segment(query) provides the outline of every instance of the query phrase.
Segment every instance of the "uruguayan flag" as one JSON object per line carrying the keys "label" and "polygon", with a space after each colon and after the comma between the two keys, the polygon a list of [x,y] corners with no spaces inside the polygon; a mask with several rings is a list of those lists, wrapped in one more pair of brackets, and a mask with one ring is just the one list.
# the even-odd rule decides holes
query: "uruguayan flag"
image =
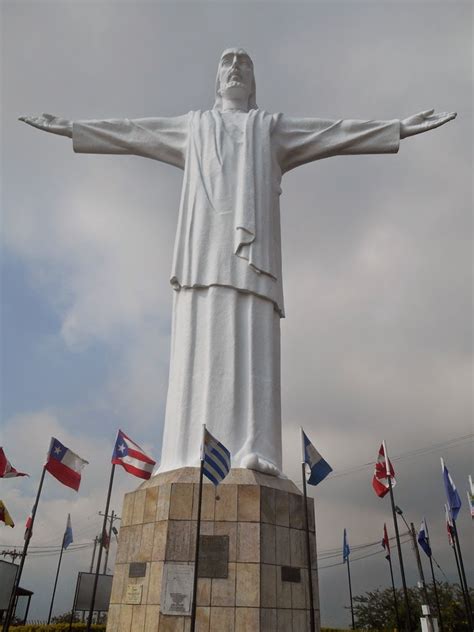
{"label": "uruguayan flag", "polygon": [[301,430],[302,436],[303,462],[309,465],[311,472],[307,483],[311,485],[316,485],[322,481],[332,470],[331,466],[326,462],[307,437],[303,430]]}
{"label": "uruguayan flag", "polygon": [[230,453],[225,446],[216,439],[204,426],[204,432],[203,443],[201,449],[201,460],[204,461],[203,473],[214,485],[218,485],[225,477],[229,472],[231,468],[231,457]]}

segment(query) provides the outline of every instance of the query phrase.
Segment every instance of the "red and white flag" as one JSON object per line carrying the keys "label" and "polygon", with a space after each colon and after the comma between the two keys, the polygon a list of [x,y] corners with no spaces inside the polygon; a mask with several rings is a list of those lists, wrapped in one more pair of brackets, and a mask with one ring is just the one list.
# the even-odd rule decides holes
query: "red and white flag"
{"label": "red and white flag", "polygon": [[387,560],[390,559],[390,546],[388,534],[386,526],[384,522],[383,539],[381,543],[386,553],[385,557],[386,557]]}
{"label": "red and white flag", "polygon": [[14,468],[6,457],[4,452],[3,447],[0,447],[0,478],[9,478],[14,477],[29,476],[28,474],[18,471]]}
{"label": "red and white flag", "polygon": [[129,473],[143,479],[150,479],[156,462],[147,455],[139,445],[134,442],[119,429],[112,457],[112,463],[122,466]]}
{"label": "red and white flag", "polygon": [[80,457],[65,446],[55,438],[52,437],[45,467],[48,472],[63,484],[78,492],[81,480],[81,471],[88,462]]}
{"label": "red and white flag", "polygon": [[372,485],[376,494],[382,498],[389,492],[389,476],[391,479],[392,488],[396,483],[394,469],[388,457],[385,442],[382,442],[380,447],[372,481]]}

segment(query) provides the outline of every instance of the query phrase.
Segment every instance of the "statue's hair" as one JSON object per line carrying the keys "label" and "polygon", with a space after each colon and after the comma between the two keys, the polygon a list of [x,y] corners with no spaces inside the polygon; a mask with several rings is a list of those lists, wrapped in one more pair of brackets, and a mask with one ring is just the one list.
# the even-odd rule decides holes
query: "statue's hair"
{"label": "statue's hair", "polygon": [[234,49],[227,49],[223,52],[219,61],[216,79],[215,90],[215,102],[213,108],[220,111],[222,110],[222,98],[220,94],[220,81],[219,74],[222,57],[230,50],[234,50],[244,54],[248,56],[252,65],[252,82],[251,89],[248,100],[248,106],[249,110],[254,109],[259,109],[256,100],[256,84],[254,72],[253,62],[249,54],[243,49],[236,48]]}

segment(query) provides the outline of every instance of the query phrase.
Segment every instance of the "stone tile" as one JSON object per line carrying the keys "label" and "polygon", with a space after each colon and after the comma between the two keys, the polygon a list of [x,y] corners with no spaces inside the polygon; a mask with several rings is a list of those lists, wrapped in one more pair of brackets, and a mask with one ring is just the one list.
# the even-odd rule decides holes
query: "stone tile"
{"label": "stone tile", "polygon": [[314,499],[312,498],[307,498],[308,515],[308,519],[309,527],[310,532],[315,532],[315,518]]}
{"label": "stone tile", "polygon": [[133,511],[134,503],[134,492],[131,492],[124,495],[124,499],[122,508],[121,521],[121,526],[124,527],[129,526],[132,522]]}
{"label": "stone tile", "polygon": [[279,490],[275,490],[275,521],[276,525],[285,526],[289,526],[289,496],[288,492],[281,491]]}
{"label": "stone tile", "polygon": [[157,502],[156,521],[168,520],[169,516],[170,503],[171,491],[171,484],[162,484],[159,489],[159,493]]}
{"label": "stone tile", "polygon": [[159,632],[184,632],[184,623],[185,617],[170,615],[166,615],[160,614],[160,621]]}
{"label": "stone tile", "polygon": [[245,563],[237,563],[236,567],[237,571],[236,582],[236,606],[257,607],[261,604],[259,598],[260,592],[260,568],[259,564]]}
{"label": "stone tile", "polygon": [[290,562],[291,566],[307,568],[307,555],[305,537],[305,532],[297,529],[290,529]]}
{"label": "stone tile", "polygon": [[107,632],[115,632],[118,630],[120,621],[120,614],[121,604],[110,604],[107,617]]}
{"label": "stone tile", "polygon": [[237,562],[260,562],[260,525],[257,523],[238,522],[237,541]]}
{"label": "stone tile", "polygon": [[131,527],[122,525],[119,532],[118,541],[118,546],[116,554],[116,563],[123,563],[127,562],[128,558],[128,550],[131,528]]}
{"label": "stone tile", "polygon": [[145,523],[154,522],[156,513],[159,490],[159,486],[155,486],[146,489],[145,498],[144,517],[143,519]]}
{"label": "stone tile", "polygon": [[228,484],[230,485],[220,485],[216,493],[215,508],[215,521],[237,521],[237,510],[238,502],[237,485]]}
{"label": "stone tile", "polygon": [[291,565],[290,556],[290,531],[288,527],[276,526],[275,531],[275,539],[276,543],[275,548],[275,554],[276,564],[281,565]]}
{"label": "stone tile", "polygon": [[152,560],[152,553],[153,549],[154,537],[155,523],[145,523],[142,528],[141,538],[139,554],[139,561],[146,562]]}
{"label": "stone tile", "polygon": [[276,564],[276,529],[275,525],[262,523],[260,526],[260,550],[261,562],[263,563]]}
{"label": "stone tile", "polygon": [[133,611],[133,607],[130,605],[121,605],[120,612],[120,617],[119,626],[117,632],[131,632],[132,619]]}
{"label": "stone tile", "polygon": [[130,532],[128,549],[127,562],[135,562],[140,561],[140,551],[141,539],[142,525],[135,525],[130,527]]}
{"label": "stone tile", "polygon": [[[260,632],[275,632],[277,625],[277,620],[276,609],[261,608],[260,613]],[[293,628],[296,630],[303,632],[303,628]]]}
{"label": "stone tile", "polygon": [[[279,608],[277,611],[277,629],[276,627],[277,632],[286,632],[296,630],[292,625],[292,611]],[[301,628],[302,632],[303,632],[304,628]]]}
{"label": "stone tile", "polygon": [[144,511],[145,507],[146,490],[138,490],[134,492],[134,497],[133,514],[131,520],[131,525],[143,524]]}
{"label": "stone tile", "polygon": [[134,605],[133,608],[131,632],[144,632],[145,625],[146,605]]}
{"label": "stone tile", "polygon": [[310,532],[310,542],[311,560],[311,564],[313,569],[317,569],[317,551],[316,538],[314,533]]}
{"label": "stone tile", "polygon": [[308,578],[307,569],[301,569],[301,583],[291,583],[292,599],[292,609],[303,609],[308,607],[308,598],[309,594],[308,587]]}
{"label": "stone tile", "polygon": [[282,581],[281,576],[281,566],[276,566],[276,592],[277,606],[280,608],[291,608],[292,604],[291,583],[289,582]]}
{"label": "stone tile", "polygon": [[293,630],[304,630],[309,629],[309,613],[305,610],[293,610],[292,614],[293,616]]}
{"label": "stone tile", "polygon": [[155,605],[147,605],[146,609],[145,628],[144,632],[158,632],[159,628],[160,607]]}
{"label": "stone tile", "polygon": [[190,551],[191,533],[191,526],[193,523],[184,520],[174,521],[170,520],[168,524],[168,532],[165,561],[189,561],[193,558]]}
{"label": "stone tile", "polygon": [[228,568],[228,577],[224,579],[220,579],[218,578],[212,579],[211,596],[211,607],[218,606],[235,607],[236,589],[236,563],[229,563]]}
{"label": "stone tile", "polygon": [[305,529],[304,503],[303,495],[289,494],[289,507],[290,527],[297,529]]}
{"label": "stone tile", "polygon": [[122,601],[122,597],[124,580],[126,573],[128,576],[128,572],[129,564],[121,564],[115,563],[114,573],[111,593],[110,602],[112,604],[120,604]]}
{"label": "stone tile", "polygon": [[261,579],[260,583],[261,591],[261,608],[274,608],[277,606],[276,597],[276,574],[277,568],[275,565],[261,564]]}
{"label": "stone tile", "polygon": [[154,529],[153,542],[153,547],[152,551],[151,560],[156,561],[164,561],[166,552],[166,544],[168,528],[168,524],[167,521],[161,521],[155,523]]}
{"label": "stone tile", "polygon": [[238,521],[241,522],[260,522],[260,489],[258,486],[250,485],[241,485],[238,489]]}
{"label": "stone tile", "polygon": [[[195,553],[196,542],[197,528],[197,522],[192,520],[190,529],[189,552],[190,557],[188,561],[194,561]],[[201,536],[208,535],[214,535],[214,523],[210,521],[204,521],[206,522],[201,522],[200,533]]]}
{"label": "stone tile", "polygon": [[270,524],[274,525],[276,518],[275,489],[266,487],[261,487],[261,522]]}
{"label": "stone tile", "polygon": [[260,608],[249,608],[241,607],[235,609],[235,632],[259,632],[260,628]]}
{"label": "stone tile", "polygon": [[216,607],[211,609],[210,625],[209,632],[234,632],[234,608],[226,607]]}
{"label": "stone tile", "polygon": [[193,485],[185,483],[174,483],[171,487],[171,492],[169,512],[169,516],[170,520],[190,520],[192,516],[193,500]]}
{"label": "stone tile", "polygon": [[[215,513],[215,505],[216,489],[213,484],[203,484],[201,512],[201,520],[213,521]],[[192,518],[193,520],[197,520],[197,516],[199,492],[199,485],[193,485],[193,495]]]}
{"label": "stone tile", "polygon": [[197,606],[201,606],[206,607],[211,605],[211,583],[213,581],[209,578],[198,578],[197,591]]}
{"label": "stone tile", "polygon": [[148,588],[147,603],[153,605],[159,605],[161,597],[161,592],[163,569],[163,562],[151,562],[149,572],[149,579]]}
{"label": "stone tile", "polygon": [[197,607],[196,612],[196,621],[195,632],[209,632],[210,624],[210,615],[211,609],[208,607]]}
{"label": "stone tile", "polygon": [[229,536],[229,562],[235,562],[237,559],[237,530],[238,524],[229,522],[214,522],[214,535],[225,535]]}
{"label": "stone tile", "polygon": [[319,581],[318,574],[316,570],[312,570],[313,595],[313,604],[315,609],[319,609],[320,604],[319,603]]}

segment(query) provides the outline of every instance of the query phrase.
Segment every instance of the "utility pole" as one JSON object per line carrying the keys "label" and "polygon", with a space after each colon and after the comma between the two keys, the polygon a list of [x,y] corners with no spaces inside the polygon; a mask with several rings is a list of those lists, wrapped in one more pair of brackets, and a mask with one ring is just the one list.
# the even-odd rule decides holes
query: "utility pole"
{"label": "utility pole", "polygon": [[[103,570],[103,574],[106,574],[110,547],[111,542],[111,538],[113,531],[113,525],[116,520],[120,520],[121,518],[115,514],[114,510],[112,510],[111,514],[106,517],[107,520],[110,519],[110,525],[107,536],[108,538],[108,544],[106,548],[104,563]],[[105,513],[99,512],[99,516],[105,516]],[[100,545],[103,546],[103,541]],[[103,533],[102,537],[103,539],[104,535]]]}

